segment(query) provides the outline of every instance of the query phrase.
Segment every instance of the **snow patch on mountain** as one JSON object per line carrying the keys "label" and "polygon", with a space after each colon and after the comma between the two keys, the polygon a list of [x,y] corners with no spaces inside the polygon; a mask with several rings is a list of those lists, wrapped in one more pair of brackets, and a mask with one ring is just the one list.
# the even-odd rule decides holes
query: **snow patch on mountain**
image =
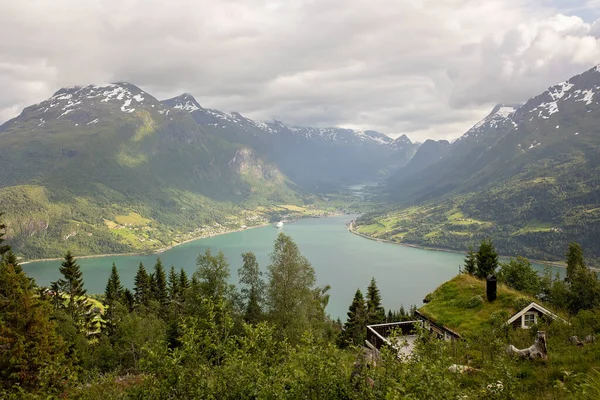
{"label": "snow patch on mountain", "polygon": [[495,106],[490,114],[476,124],[457,140],[457,142],[468,138],[474,138],[478,142],[491,130],[495,130],[501,127],[509,124],[513,127],[517,125],[512,118],[514,114],[521,105],[506,105],[500,104]]}

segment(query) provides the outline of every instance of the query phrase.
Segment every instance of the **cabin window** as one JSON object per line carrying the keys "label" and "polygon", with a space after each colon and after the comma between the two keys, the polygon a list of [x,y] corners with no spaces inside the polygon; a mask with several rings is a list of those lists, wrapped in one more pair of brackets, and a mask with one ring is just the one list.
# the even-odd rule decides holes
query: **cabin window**
{"label": "cabin window", "polygon": [[536,315],[533,313],[528,313],[524,315],[523,316],[523,327],[529,327],[535,324],[536,322]]}

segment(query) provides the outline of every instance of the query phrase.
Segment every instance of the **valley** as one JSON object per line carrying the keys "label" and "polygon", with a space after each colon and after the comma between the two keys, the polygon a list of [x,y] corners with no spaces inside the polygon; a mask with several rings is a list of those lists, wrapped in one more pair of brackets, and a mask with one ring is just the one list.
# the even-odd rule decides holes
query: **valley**
{"label": "valley", "polygon": [[[132,289],[136,272],[140,262],[147,266],[154,265],[158,256],[164,265],[182,268],[191,276],[195,270],[197,256],[210,248],[214,252],[223,251],[230,263],[232,272],[231,283],[238,281],[236,272],[241,265],[241,252],[253,251],[262,270],[266,270],[273,241],[281,231],[290,236],[310,260],[318,276],[318,284],[331,284],[331,298],[327,311],[334,318],[344,318],[347,308],[357,287],[362,287],[373,276],[381,277],[378,281],[387,309],[397,309],[401,305],[408,309],[411,305],[420,305],[425,294],[456,274],[463,259],[462,254],[426,250],[367,240],[352,234],[346,229],[346,225],[355,219],[357,215],[341,215],[322,218],[308,218],[284,225],[282,230],[269,226],[191,241],[158,254],[124,255],[79,259],[89,293],[102,293],[110,272],[110,266],[113,262],[118,267],[122,283]],[[46,286],[59,277],[58,267],[60,260],[27,263],[22,267],[39,285]],[[543,271],[543,264],[533,264],[537,271]],[[551,270],[557,273],[557,267]],[[343,275],[343,282],[338,279]]]}
{"label": "valley", "polygon": [[0,400],[131,400],[135,399],[334,400],[600,400],[600,0],[542,1],[158,1],[0,1],[0,233]]}
{"label": "valley", "polygon": [[[282,219],[326,215],[351,207],[357,212],[356,199],[346,193],[342,181],[357,182],[364,175],[378,177],[384,161],[374,155],[382,152],[388,157],[398,153],[395,163],[408,162],[410,141],[406,138],[396,141],[375,132],[361,132],[337,128],[294,130],[282,124],[264,124],[245,119],[238,114],[200,108],[188,94],[184,105],[179,98],[161,102],[134,85],[123,82],[101,86],[73,87],[59,90],[50,99],[27,108],[17,117],[0,126],[0,162],[7,167],[0,170],[0,201],[7,225],[7,236],[18,255],[28,259],[60,257],[66,246],[79,255],[115,253],[150,252],[192,239],[270,223]],[[314,163],[310,154],[323,146],[343,156],[328,160],[326,166]],[[293,181],[289,177],[304,171],[303,166],[320,170]],[[350,160],[348,154],[362,154],[362,161]],[[364,172],[360,175],[346,168],[350,164]]]}
{"label": "valley", "polygon": [[0,200],[7,224],[7,236],[20,257],[31,259],[60,257],[66,246],[78,254],[153,252],[192,240],[289,219],[353,212],[363,214],[356,222],[356,232],[375,238],[425,247],[463,251],[491,236],[501,254],[522,255],[538,260],[559,261],[569,241],[581,242],[593,264],[600,258],[600,245],[595,238],[600,226],[598,173],[600,158],[598,139],[594,132],[599,110],[593,95],[600,86],[600,71],[595,67],[532,98],[523,104],[497,105],[490,114],[452,143],[445,140],[414,143],[404,134],[394,139],[376,131],[335,128],[293,127],[279,121],[255,121],[239,114],[202,107],[189,93],[161,101],[131,83],[120,82],[109,85],[63,88],[46,101],[31,106],[0,127],[0,162],[8,167],[0,170]]}
{"label": "valley", "polygon": [[600,225],[598,210],[600,187],[598,181],[600,156],[597,129],[599,110],[595,96],[600,88],[600,74],[597,66],[533,97],[522,105],[499,105],[485,118],[452,143],[430,141],[423,144],[408,164],[387,180],[389,206],[379,212],[365,215],[357,220],[357,231],[363,234],[396,242],[464,251],[487,237],[492,238],[500,253],[508,255],[524,255],[534,259],[555,261],[563,259],[565,249],[569,242],[575,241],[582,244],[591,263],[597,266],[600,250],[597,235]]}

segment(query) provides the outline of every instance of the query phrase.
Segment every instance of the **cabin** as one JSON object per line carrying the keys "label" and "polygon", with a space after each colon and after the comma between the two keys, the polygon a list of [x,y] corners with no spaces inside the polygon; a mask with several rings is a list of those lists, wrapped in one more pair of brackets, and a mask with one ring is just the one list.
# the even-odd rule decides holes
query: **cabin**
{"label": "cabin", "polygon": [[[367,326],[366,346],[376,353],[384,346],[391,346],[399,355],[411,356],[419,330],[429,332],[442,340],[460,340],[462,336],[474,331],[481,325],[500,315],[507,317],[505,323],[516,329],[528,329],[542,321],[560,321],[568,324],[564,319],[536,302],[532,297],[497,283],[495,276],[491,275],[484,281],[468,275],[461,274],[443,284],[427,296],[422,307],[414,312],[414,320],[401,322],[371,325]],[[521,310],[522,304],[530,303]]]}
{"label": "cabin", "polygon": [[512,325],[513,328],[518,328],[527,329],[536,324],[544,318],[551,320],[559,320],[566,323],[566,321],[542,306],[532,301],[530,304],[514,315],[507,321],[507,324]]}
{"label": "cabin", "polygon": [[517,329],[526,329],[542,321],[558,321],[566,323],[563,318],[540,304],[536,298],[498,283],[495,276],[490,275],[484,281],[466,274],[461,274],[444,283],[433,292],[427,295],[424,301],[424,305],[417,310],[416,318],[422,322],[424,327],[441,338],[448,339],[457,339],[478,329],[481,325],[501,315],[505,323]]}

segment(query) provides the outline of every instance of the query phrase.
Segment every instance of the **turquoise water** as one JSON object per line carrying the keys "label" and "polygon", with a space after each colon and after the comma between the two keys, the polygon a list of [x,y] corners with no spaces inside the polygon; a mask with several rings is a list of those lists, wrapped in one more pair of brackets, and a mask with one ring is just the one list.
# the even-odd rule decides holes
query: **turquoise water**
{"label": "turquoise water", "polygon": [[[304,219],[284,226],[281,231],[291,236],[316,270],[318,285],[331,284],[329,305],[327,311],[332,317],[345,319],[347,310],[358,287],[364,294],[372,276],[376,278],[386,308],[398,309],[402,304],[407,308],[412,304],[420,306],[425,295],[447,280],[456,275],[463,258],[461,254],[438,251],[425,250],[364,239],[347,231],[346,226],[354,217],[349,215],[315,219]],[[189,242],[158,255],[167,268],[174,264],[177,269],[184,268],[190,277],[196,268],[195,263],[197,256],[208,248],[214,251],[222,250],[231,264],[232,282],[237,283],[236,271],[241,265],[241,253],[251,251],[255,253],[262,268],[266,269],[275,239],[280,230],[269,226]],[[88,293],[103,293],[112,263],[116,264],[123,284],[131,289],[138,264],[142,261],[149,271],[153,268],[157,255],[137,256],[117,256],[83,259],[79,260]],[[47,285],[58,278],[60,261],[49,261],[26,264],[23,269],[41,285]]]}

